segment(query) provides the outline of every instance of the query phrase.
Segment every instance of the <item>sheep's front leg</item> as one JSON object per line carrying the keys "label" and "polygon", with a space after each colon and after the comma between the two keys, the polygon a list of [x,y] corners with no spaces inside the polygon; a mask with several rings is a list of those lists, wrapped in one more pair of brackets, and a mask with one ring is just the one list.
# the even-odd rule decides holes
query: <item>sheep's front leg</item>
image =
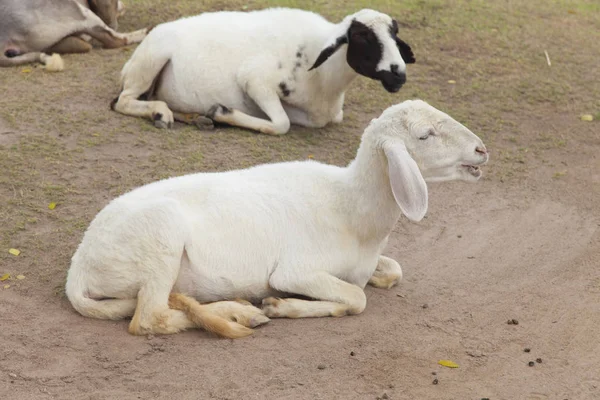
{"label": "sheep's front leg", "polygon": [[368,283],[375,287],[389,289],[401,281],[402,277],[402,269],[398,262],[388,257],[380,256],[376,269],[373,275],[370,279]]}
{"label": "sheep's front leg", "polygon": [[265,315],[271,318],[281,317],[288,318],[327,317],[332,316],[337,317],[361,313],[366,308],[366,296],[363,290],[359,287],[341,280],[325,272],[319,272],[306,276],[290,276],[276,271],[271,277],[269,281],[270,286],[276,290],[305,296],[315,299],[314,301],[289,298],[282,299],[270,297],[263,300],[262,304]]}
{"label": "sheep's front leg", "polygon": [[287,133],[290,127],[290,121],[282,105],[278,93],[261,82],[257,83],[248,83],[247,88],[247,94],[261,109],[268,116],[270,120],[254,117],[235,109],[231,109],[221,104],[216,104],[208,111],[206,116],[214,121],[248,129],[271,135],[279,135]]}

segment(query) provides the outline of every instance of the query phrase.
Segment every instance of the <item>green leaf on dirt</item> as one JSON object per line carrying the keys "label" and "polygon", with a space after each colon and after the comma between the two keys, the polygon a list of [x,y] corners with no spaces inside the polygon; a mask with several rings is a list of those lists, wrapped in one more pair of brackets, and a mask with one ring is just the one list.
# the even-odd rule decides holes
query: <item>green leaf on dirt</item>
{"label": "green leaf on dirt", "polygon": [[9,279],[10,278],[10,274],[7,273],[5,274],[0,277],[0,281],[5,281]]}
{"label": "green leaf on dirt", "polygon": [[585,114],[581,116],[581,120],[589,122],[594,120],[594,119],[593,115],[589,114]]}
{"label": "green leaf on dirt", "polygon": [[15,256],[19,256],[21,252],[20,250],[13,248],[11,248],[7,251],[11,254]]}
{"label": "green leaf on dirt", "polygon": [[49,203],[48,207],[50,210],[54,210],[55,209],[57,204],[54,202],[50,202],[52,203]]}

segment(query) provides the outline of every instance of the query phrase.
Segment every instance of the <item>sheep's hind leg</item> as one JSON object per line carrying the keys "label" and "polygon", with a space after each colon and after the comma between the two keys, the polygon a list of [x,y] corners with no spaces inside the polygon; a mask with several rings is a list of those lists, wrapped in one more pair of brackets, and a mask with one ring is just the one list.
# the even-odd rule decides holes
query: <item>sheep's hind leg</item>
{"label": "sheep's hind leg", "polygon": [[[246,301],[221,301],[205,304],[201,304],[194,299],[179,293],[170,294],[169,303],[170,308],[185,311],[189,318],[196,322],[200,328],[204,325],[206,320],[205,316],[208,315],[228,321],[232,323],[241,325],[248,328],[252,328],[269,322],[269,318],[265,316],[263,311]],[[218,329],[207,329],[223,336]],[[252,331],[243,330],[239,331],[249,333]]]}
{"label": "sheep's hind leg", "polygon": [[308,276],[291,278],[285,275],[279,276],[276,270],[271,277],[269,283],[271,287],[279,291],[306,296],[317,300],[305,300],[290,298],[283,299],[270,297],[263,300],[262,306],[266,316],[273,318],[277,317],[292,318],[323,317],[333,316],[337,317],[361,313],[366,308],[366,295],[360,287],[341,280],[325,272],[314,273]]}
{"label": "sheep's hind leg", "polygon": [[402,279],[402,270],[399,264],[394,260],[388,257],[380,256],[378,264],[376,269],[368,283],[375,287],[389,289],[399,283]]}

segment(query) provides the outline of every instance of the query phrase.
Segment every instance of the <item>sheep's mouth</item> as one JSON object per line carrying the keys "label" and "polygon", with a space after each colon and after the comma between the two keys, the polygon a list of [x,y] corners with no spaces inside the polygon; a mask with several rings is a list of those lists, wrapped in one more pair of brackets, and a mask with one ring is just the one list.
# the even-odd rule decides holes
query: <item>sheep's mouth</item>
{"label": "sheep's mouth", "polygon": [[466,169],[468,173],[475,177],[480,177],[482,174],[482,172],[479,165],[474,165],[462,164],[462,167]]}

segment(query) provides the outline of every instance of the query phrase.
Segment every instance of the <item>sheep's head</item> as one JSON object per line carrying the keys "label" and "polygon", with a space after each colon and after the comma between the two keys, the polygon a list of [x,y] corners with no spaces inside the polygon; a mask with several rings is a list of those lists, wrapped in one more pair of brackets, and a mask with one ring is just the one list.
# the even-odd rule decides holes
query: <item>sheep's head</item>
{"label": "sheep's head", "polygon": [[395,200],[403,212],[409,219],[417,221],[424,217],[427,208],[427,187],[425,182],[447,181],[451,180],[476,181],[482,176],[480,166],[487,163],[489,156],[486,148],[481,139],[464,126],[446,114],[420,100],[409,100],[386,109],[379,118],[372,121],[365,133],[367,140],[372,141],[374,147],[383,151],[388,169],[390,184]]}
{"label": "sheep's head", "polygon": [[318,67],[345,44],[348,45],[346,59],[350,67],[359,74],[380,81],[388,92],[397,92],[406,81],[406,64],[416,62],[413,53],[409,45],[397,37],[398,31],[398,22],[387,15],[373,10],[365,9],[345,18],[338,28],[343,32],[336,32],[334,36],[328,40],[311,69]]}
{"label": "sheep's head", "polygon": [[90,10],[100,17],[106,25],[115,30],[119,29],[118,28],[118,23],[117,18],[121,15],[123,11],[123,7],[122,3],[118,0],[88,0]]}

